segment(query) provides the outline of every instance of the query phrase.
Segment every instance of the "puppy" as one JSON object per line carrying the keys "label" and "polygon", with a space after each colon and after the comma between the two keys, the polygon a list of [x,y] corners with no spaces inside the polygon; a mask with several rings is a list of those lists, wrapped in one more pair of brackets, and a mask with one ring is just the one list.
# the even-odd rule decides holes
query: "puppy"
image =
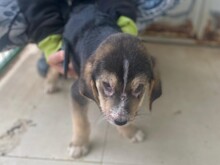
{"label": "puppy", "polygon": [[[73,127],[73,137],[70,146],[70,155],[75,158],[80,157],[88,153],[90,129],[87,113],[88,105],[88,100],[92,100],[96,102],[106,120],[113,125],[117,127],[118,131],[126,138],[134,142],[142,141],[144,137],[143,133],[132,123],[136,116],[145,96],[149,96],[149,106],[151,110],[153,101],[161,95],[161,84],[156,67],[156,63],[153,57],[149,56],[142,42],[136,37],[122,33],[114,20],[108,15],[99,11],[96,5],[88,4],[75,7],[65,28],[64,37],[67,49],[64,52],[69,54],[76,71],[79,77],[73,84],[71,89],[73,110],[72,109]],[[54,71],[49,73],[48,80],[53,80],[49,82],[54,82]]]}

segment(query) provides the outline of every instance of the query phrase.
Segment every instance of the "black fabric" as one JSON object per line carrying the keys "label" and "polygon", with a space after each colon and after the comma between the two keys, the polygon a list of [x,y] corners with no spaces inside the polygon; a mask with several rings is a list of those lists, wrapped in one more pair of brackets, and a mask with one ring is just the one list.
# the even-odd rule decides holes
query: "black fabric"
{"label": "black fabric", "polygon": [[63,36],[68,43],[70,48],[68,52],[65,53],[71,54],[73,65],[75,67],[75,71],[79,74],[80,72],[81,65],[84,65],[84,61],[93,53],[101,42],[112,33],[120,32],[121,31],[114,20],[107,14],[99,11],[96,5],[92,4],[80,4],[72,8],[73,9],[70,18],[65,27],[64,33]]}
{"label": "black fabric", "polygon": [[42,56],[37,62],[37,70],[40,76],[44,78],[46,78],[49,68],[49,66],[46,61],[44,54],[42,54]]}
{"label": "black fabric", "polygon": [[97,3],[100,10],[110,15],[113,19],[117,20],[121,15],[126,16],[136,21],[137,15],[137,0],[97,0]]}
{"label": "black fabric", "polygon": [[[37,43],[46,37],[52,34],[62,34],[70,12],[71,8],[79,5],[80,4],[89,4],[87,3],[95,4],[96,2],[97,7],[103,12],[110,15],[115,21],[121,15],[127,16],[136,21],[136,3],[132,0],[72,0],[72,7],[68,5],[67,0],[17,0],[20,8],[23,14],[26,19],[28,25],[27,26],[26,32],[28,36],[29,41]],[[84,17],[79,19],[85,19]],[[76,25],[73,25],[73,29],[74,27]]]}
{"label": "black fabric", "polygon": [[65,23],[65,20],[62,14],[63,9],[68,10],[68,5],[66,1],[64,0],[18,0],[18,1],[20,8],[24,15],[28,23],[27,33],[29,38],[29,41],[38,42],[45,38],[46,37],[51,34],[62,34]]}
{"label": "black fabric", "polygon": [[17,1],[13,0],[0,0],[0,51],[3,51],[9,49],[14,48],[17,46],[24,46],[24,43],[27,43],[28,38],[27,37],[26,33],[27,23],[23,15],[20,11]]}

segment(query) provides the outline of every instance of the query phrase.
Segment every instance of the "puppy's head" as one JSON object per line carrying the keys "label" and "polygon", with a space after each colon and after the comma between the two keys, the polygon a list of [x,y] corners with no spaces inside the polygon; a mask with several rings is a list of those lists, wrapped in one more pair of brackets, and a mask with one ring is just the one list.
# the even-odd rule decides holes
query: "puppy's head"
{"label": "puppy's head", "polygon": [[145,95],[148,94],[149,98],[150,110],[153,101],[161,95],[161,85],[158,73],[156,73],[156,64],[154,59],[148,55],[145,48],[142,44],[140,40],[127,34],[119,33],[110,36],[100,45],[85,65],[83,72],[80,79],[81,81],[81,85],[80,90],[82,94],[97,102],[103,114],[110,123],[118,125],[124,125],[136,117],[138,110],[142,103]]}

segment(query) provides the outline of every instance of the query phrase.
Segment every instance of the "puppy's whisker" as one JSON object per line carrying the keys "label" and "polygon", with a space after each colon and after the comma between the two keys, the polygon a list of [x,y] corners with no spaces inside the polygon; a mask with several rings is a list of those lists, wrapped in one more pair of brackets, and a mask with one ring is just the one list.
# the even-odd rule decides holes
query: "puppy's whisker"
{"label": "puppy's whisker", "polygon": [[135,116],[148,116],[150,114],[146,113],[139,113]]}
{"label": "puppy's whisker", "polygon": [[130,117],[129,122],[131,122],[135,120],[134,116],[133,118],[131,118]]}
{"label": "puppy's whisker", "polygon": [[148,118],[150,115],[150,113],[139,113],[134,116],[137,118],[142,118],[147,116]]}
{"label": "puppy's whisker", "polygon": [[151,114],[146,111],[147,110],[141,109],[139,109],[136,114],[137,115],[149,115]]}
{"label": "puppy's whisker", "polygon": [[95,124],[99,124],[103,122],[106,118],[105,115],[101,114],[100,114],[96,120]]}
{"label": "puppy's whisker", "polygon": [[100,124],[104,121],[105,121],[105,118],[101,118],[95,123],[99,125]]}
{"label": "puppy's whisker", "polygon": [[145,113],[145,109],[143,108],[139,108],[137,113],[141,111],[144,111]]}

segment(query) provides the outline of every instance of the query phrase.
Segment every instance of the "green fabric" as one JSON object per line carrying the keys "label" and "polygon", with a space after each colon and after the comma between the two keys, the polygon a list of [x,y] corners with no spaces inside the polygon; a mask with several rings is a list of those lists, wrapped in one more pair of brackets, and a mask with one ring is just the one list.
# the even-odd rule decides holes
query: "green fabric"
{"label": "green fabric", "polygon": [[122,32],[131,34],[132,35],[137,36],[138,34],[138,32],[137,27],[135,23],[131,18],[124,16],[120,16],[118,20],[117,21],[118,26],[121,28]]}
{"label": "green fabric", "polygon": [[57,34],[53,34],[55,35],[51,35],[47,37],[38,43],[38,47],[44,52],[46,60],[48,60],[49,56],[56,52],[61,48],[62,44],[62,36]]}
{"label": "green fabric", "polygon": [[[62,36],[58,34],[54,34],[47,37],[38,43],[38,47],[42,50],[45,55],[46,60],[48,60],[49,56],[56,52],[60,49],[61,49],[62,43]],[[132,35],[137,36],[138,32],[137,27],[134,21],[128,17],[124,16],[120,16],[117,22],[118,26],[121,28],[122,32],[131,34]]]}

